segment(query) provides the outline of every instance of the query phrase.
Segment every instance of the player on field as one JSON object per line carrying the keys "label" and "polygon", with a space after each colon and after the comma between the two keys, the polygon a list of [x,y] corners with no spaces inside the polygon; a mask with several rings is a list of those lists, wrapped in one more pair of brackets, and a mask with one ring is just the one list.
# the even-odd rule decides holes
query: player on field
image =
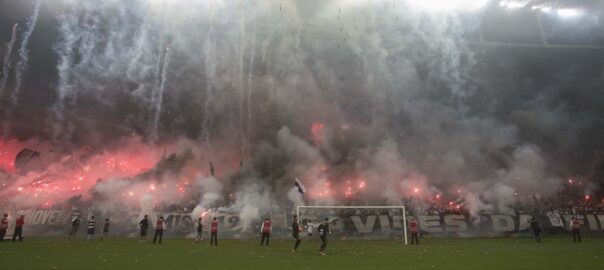
{"label": "player on field", "polygon": [[95,227],[96,223],[94,215],[93,217],[92,215],[90,220],[88,220],[87,229],[87,240],[90,241],[93,239],[93,236],[95,232]]}
{"label": "player on field", "polygon": [[9,224],[8,219],[8,214],[6,213],[2,215],[4,216],[3,217],[0,222],[0,242],[5,240],[4,239],[4,238],[8,229]]}
{"label": "player on field", "polygon": [[580,224],[579,220],[574,217],[573,216],[570,223],[570,227],[572,231],[573,241],[574,242],[576,243],[578,239],[579,244],[580,242],[581,244]]}
{"label": "player on field", "polygon": [[217,241],[218,225],[218,221],[216,217],[214,217],[211,223],[211,245],[217,246]]}
{"label": "player on field", "polygon": [[414,219],[412,217],[409,223],[409,227],[411,235],[411,245],[415,244],[419,245],[419,225],[417,221]]}
{"label": "player on field", "polygon": [[321,255],[325,255],[325,251],[327,246],[327,235],[331,233],[329,229],[329,227],[328,218],[325,218],[325,219],[317,228],[321,242],[321,244],[319,252]]}
{"label": "player on field", "polygon": [[196,242],[200,242],[202,239],[202,235],[203,229],[204,227],[202,222],[202,218],[200,217],[197,222],[197,227]]}
{"label": "player on field", "polygon": [[269,218],[266,218],[262,224],[261,227],[261,246],[263,246],[266,239],[266,245],[268,246],[269,244],[270,236],[272,228],[271,226],[271,222]]}
{"label": "player on field", "polygon": [[158,239],[158,235],[159,237],[159,244],[162,244],[163,233],[165,226],[165,224],[163,216],[160,216],[156,223],[155,230],[155,234],[153,240],[153,244],[155,244]]}
{"label": "player on field", "polygon": [[108,218],[106,218],[104,223],[103,230],[103,234],[101,238],[102,242],[106,237],[107,239],[109,231],[110,223],[110,219]]}
{"label": "player on field", "polygon": [[534,217],[533,216],[530,222],[530,226],[536,241],[539,243],[541,243],[541,237],[542,231],[538,222],[536,218]]}
{"label": "player on field", "polygon": [[295,240],[294,247],[292,251],[293,253],[298,252],[298,248],[301,242],[300,233],[301,229],[299,226],[297,214],[293,216],[292,231],[292,236],[293,236]]}
{"label": "player on field", "polygon": [[12,240],[14,243],[17,237],[19,238],[19,241],[23,241],[22,231],[24,223],[24,215],[22,215],[17,218],[15,225],[14,233],[13,234]]}
{"label": "player on field", "polygon": [[149,227],[149,223],[150,223],[147,215],[144,215],[144,218],[139,222],[140,232],[140,243],[144,243],[146,239],[148,227]]}
{"label": "player on field", "polygon": [[69,235],[69,239],[73,239],[77,233],[79,227],[81,222],[79,216],[75,216],[72,218],[70,234]]}
{"label": "player on field", "polygon": [[307,224],[307,235],[310,241],[311,239],[312,241],[313,228],[313,224],[310,220]]}

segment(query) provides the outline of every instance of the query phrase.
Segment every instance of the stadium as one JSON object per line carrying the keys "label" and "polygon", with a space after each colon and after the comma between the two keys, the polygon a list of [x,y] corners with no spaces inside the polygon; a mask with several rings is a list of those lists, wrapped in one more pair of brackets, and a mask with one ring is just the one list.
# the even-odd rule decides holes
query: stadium
{"label": "stadium", "polygon": [[602,269],[601,251],[604,246],[604,92],[604,2],[595,0],[72,0],[0,0],[0,215],[0,264],[3,269],[285,269],[515,269]]}

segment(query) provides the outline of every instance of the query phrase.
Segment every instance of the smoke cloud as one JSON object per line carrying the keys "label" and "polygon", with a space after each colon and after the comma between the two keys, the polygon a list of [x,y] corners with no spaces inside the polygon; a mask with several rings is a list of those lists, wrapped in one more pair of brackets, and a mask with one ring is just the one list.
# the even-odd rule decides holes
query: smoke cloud
{"label": "smoke cloud", "polygon": [[[602,55],[570,51],[551,64],[536,64],[552,58],[553,51],[477,47],[468,41],[480,26],[480,13],[471,8],[437,8],[412,1],[333,1],[308,3],[304,1],[166,1],[144,0],[122,1],[64,0],[42,5],[39,19],[53,28],[53,39],[47,44],[31,44],[45,53],[46,60],[31,59],[55,71],[42,91],[33,86],[34,75],[24,76],[22,96],[11,119],[10,138],[0,144],[2,196],[24,206],[59,206],[77,202],[107,209],[117,203],[147,210],[163,205],[186,205],[193,208],[192,218],[220,209],[239,213],[245,231],[258,219],[300,205],[360,203],[398,205],[413,201],[424,210],[437,195],[464,206],[473,215],[491,211],[512,212],[515,204],[554,194],[569,174],[595,175],[594,168],[585,166],[581,160],[593,160],[594,150],[604,148],[595,138],[601,138],[602,95],[593,92],[603,81]],[[13,159],[23,147],[41,152],[39,168],[16,168]],[[293,186],[296,177],[309,189],[301,196]],[[216,173],[210,173],[209,161],[215,163]]]}

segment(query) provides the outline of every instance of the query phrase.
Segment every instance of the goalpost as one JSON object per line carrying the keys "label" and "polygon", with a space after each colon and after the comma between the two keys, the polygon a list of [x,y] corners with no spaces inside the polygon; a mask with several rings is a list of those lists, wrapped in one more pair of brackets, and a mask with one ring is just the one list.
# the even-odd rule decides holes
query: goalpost
{"label": "goalpost", "polygon": [[402,209],[402,221],[401,228],[404,244],[406,245],[408,244],[407,233],[407,224],[406,217],[405,206],[296,206],[296,215],[298,216],[298,220],[302,220],[300,213],[300,209]]}

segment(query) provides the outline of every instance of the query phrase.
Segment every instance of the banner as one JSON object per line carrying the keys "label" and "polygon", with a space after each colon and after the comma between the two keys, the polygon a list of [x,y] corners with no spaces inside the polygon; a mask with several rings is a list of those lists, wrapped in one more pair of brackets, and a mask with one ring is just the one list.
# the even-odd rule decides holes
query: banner
{"label": "banner", "polygon": [[[531,215],[525,214],[516,215],[498,214],[488,214],[475,217],[451,214],[427,215],[407,216],[407,220],[414,218],[419,222],[421,233],[439,237],[460,236],[464,237],[523,234],[528,232]],[[315,232],[320,222],[327,217],[333,236],[344,238],[373,239],[400,238],[403,233],[402,215],[371,213],[357,213],[346,215],[335,211],[327,215],[309,214],[301,214],[300,223],[306,233],[308,223],[313,223]],[[94,214],[76,210],[28,209],[9,212],[10,216],[9,235],[13,228],[15,218],[20,215],[25,215],[24,231],[26,235],[67,235],[71,227],[72,216],[80,216],[82,221],[78,232],[85,235],[86,220]],[[552,212],[535,216],[545,233],[556,233],[568,230],[571,217],[575,216],[580,221],[582,233],[604,233],[604,214],[572,215],[559,215]],[[237,213],[219,212],[208,214],[202,221],[207,232],[212,217],[216,217],[219,222],[219,236],[225,238],[253,238],[258,235],[263,216],[256,220],[243,222]],[[137,211],[117,211],[108,216],[95,212],[97,232],[101,232],[105,218],[110,218],[110,236],[133,237],[139,234],[138,224],[144,215]],[[197,218],[193,218],[190,213],[176,212],[172,213],[161,213],[166,222],[165,235],[175,237],[191,237],[196,233]],[[291,233],[291,214],[282,213],[271,216],[273,227],[273,235],[277,237],[289,237]],[[146,213],[151,221],[150,232],[160,213]]]}

